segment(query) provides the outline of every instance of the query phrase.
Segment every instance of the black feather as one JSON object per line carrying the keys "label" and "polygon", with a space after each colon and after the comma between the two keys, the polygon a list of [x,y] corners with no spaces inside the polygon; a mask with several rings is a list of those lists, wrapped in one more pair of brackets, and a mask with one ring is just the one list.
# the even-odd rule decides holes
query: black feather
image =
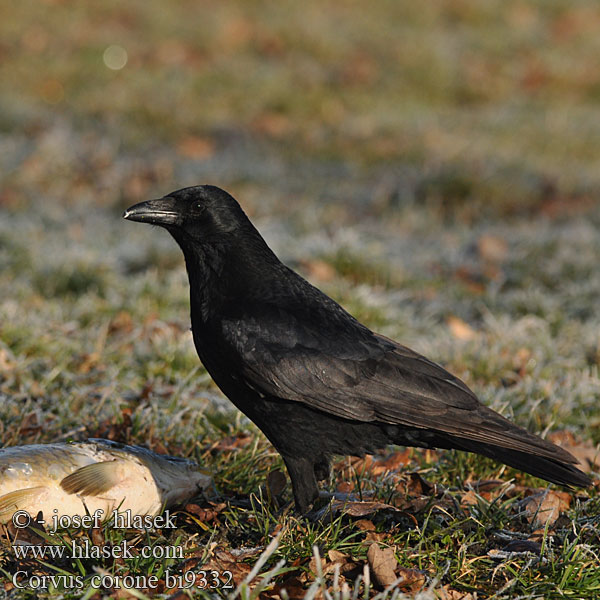
{"label": "black feather", "polygon": [[126,218],[159,224],[168,229],[183,250],[190,282],[191,314],[193,339],[200,358],[219,387],[239,409],[258,425],[284,458],[290,475],[297,508],[304,513],[318,496],[317,477],[323,477],[333,454],[364,454],[390,443],[428,447],[456,448],[485,455],[557,484],[590,486],[589,477],[573,466],[577,461],[568,452],[516,426],[482,404],[465,384],[438,365],[413,351],[368,329],[331,299],[280,262],[231,196],[212,185],[182,189],[160,200],[138,204],[125,213]]}

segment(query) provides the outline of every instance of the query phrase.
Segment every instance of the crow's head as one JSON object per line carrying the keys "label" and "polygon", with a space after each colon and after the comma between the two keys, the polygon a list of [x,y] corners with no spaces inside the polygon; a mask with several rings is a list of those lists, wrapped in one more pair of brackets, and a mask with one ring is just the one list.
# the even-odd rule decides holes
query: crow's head
{"label": "crow's head", "polygon": [[141,202],[127,209],[123,215],[125,219],[162,226],[170,231],[178,241],[183,238],[200,243],[214,242],[216,238],[225,237],[232,233],[236,234],[253,227],[235,199],[222,189],[208,185],[201,185],[178,190],[160,199]]}

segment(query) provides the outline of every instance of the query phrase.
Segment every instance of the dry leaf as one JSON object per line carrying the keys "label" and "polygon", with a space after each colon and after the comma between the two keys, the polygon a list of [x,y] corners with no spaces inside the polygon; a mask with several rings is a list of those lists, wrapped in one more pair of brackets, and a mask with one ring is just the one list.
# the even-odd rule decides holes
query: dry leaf
{"label": "dry leaf", "polygon": [[502,262],[506,257],[508,249],[506,241],[499,237],[487,234],[480,236],[477,242],[477,249],[482,259],[491,262]]}
{"label": "dry leaf", "polygon": [[300,578],[295,576],[293,576],[286,579],[280,584],[276,584],[273,591],[281,597],[281,592],[285,590],[289,599],[292,600],[302,600],[306,594],[306,590],[304,585]]}
{"label": "dry leaf", "polygon": [[193,503],[189,503],[184,507],[184,511],[196,516],[203,523],[214,521],[217,517],[219,513],[223,511],[226,507],[226,503],[216,503],[210,502],[211,506],[210,508],[205,508]]}
{"label": "dry leaf", "polygon": [[378,533],[373,531],[367,531],[365,538],[365,543],[374,542],[384,542],[390,535],[386,532],[382,532]]}
{"label": "dry leaf", "polygon": [[[207,572],[211,570],[215,570],[221,573],[226,570],[231,572],[236,586],[242,582],[251,570],[251,566],[241,561],[229,552],[218,548],[214,553],[210,561],[209,561],[203,565],[203,570]],[[198,585],[200,585],[201,573],[198,576]]]}
{"label": "dry leaf", "polygon": [[397,577],[402,579],[398,584],[398,587],[409,592],[414,593],[421,589],[424,585],[426,581],[426,577],[424,572],[417,569],[406,568],[401,566],[397,567]]}
{"label": "dry leaf", "polygon": [[222,452],[233,451],[247,446],[253,441],[253,437],[247,433],[241,432],[234,436],[229,436],[220,440],[211,446],[209,450],[216,450]]}
{"label": "dry leaf", "polygon": [[177,148],[178,153],[188,158],[199,159],[205,159],[210,157],[214,152],[214,142],[208,138],[193,136],[188,136],[181,140],[178,145]]}
{"label": "dry leaf", "polygon": [[448,326],[453,336],[458,339],[467,341],[474,339],[477,335],[476,331],[472,328],[463,320],[455,316],[449,316],[446,320]]}
{"label": "dry leaf", "polygon": [[491,501],[503,494],[506,497],[513,497],[519,491],[523,491],[523,487],[501,480],[479,480],[467,482],[468,490],[462,498],[461,503],[462,506],[473,505],[477,504],[477,497],[479,496],[488,501]]}
{"label": "dry leaf", "polygon": [[584,441],[578,440],[573,436],[571,432],[565,431],[560,432],[555,432],[548,436],[550,440],[566,450],[578,459],[580,468],[585,472],[590,472],[600,467],[600,448],[589,441]]}
{"label": "dry leaf", "polygon": [[292,124],[288,116],[275,112],[265,112],[257,117],[252,124],[254,129],[259,132],[275,137],[281,137],[289,132]]}
{"label": "dry leaf", "polygon": [[354,487],[350,482],[346,481],[341,481],[343,482],[338,483],[336,487],[336,490],[338,493],[347,494],[351,493],[353,491]]}
{"label": "dry leaf", "polygon": [[435,590],[436,596],[441,600],[476,600],[476,597],[469,593],[462,592],[457,590],[452,590],[449,585],[446,585],[441,588]]}
{"label": "dry leaf", "polygon": [[522,377],[526,374],[526,368],[530,361],[532,357],[532,352],[527,348],[521,348],[514,354],[512,362],[513,363],[513,367],[518,374]]}
{"label": "dry leaf", "polygon": [[375,542],[369,548],[367,555],[368,564],[371,569],[375,583],[381,588],[385,588],[396,582],[397,578],[395,570],[398,565],[392,548],[381,549]]}
{"label": "dry leaf", "polygon": [[334,470],[340,473],[342,477],[352,478],[355,473],[368,473],[374,476],[378,476],[386,473],[398,471],[400,467],[404,466],[410,462],[413,455],[413,448],[408,448],[401,451],[397,451],[385,456],[380,456],[366,455],[362,458],[352,457],[342,460],[334,465]]}
{"label": "dry leaf", "polygon": [[526,498],[523,502],[526,510],[526,517],[529,523],[533,523],[535,527],[544,527],[547,523],[550,527],[557,520],[561,513],[569,508],[571,500],[571,496],[567,493],[548,490],[544,490]]}
{"label": "dry leaf", "polygon": [[386,510],[397,511],[398,509],[392,505],[381,502],[373,501],[368,501],[362,502],[358,501],[350,502],[335,500],[331,504],[330,509],[333,513],[341,511],[344,514],[354,517],[363,517],[374,513],[380,510]]}
{"label": "dry leaf", "polygon": [[470,506],[477,505],[479,501],[478,495],[474,490],[470,490],[465,493],[462,497],[460,501],[461,506],[464,507]]}
{"label": "dry leaf", "polygon": [[133,329],[134,325],[133,320],[130,313],[124,311],[120,311],[111,320],[108,327],[108,334],[111,335],[118,333],[130,333]]}
{"label": "dry leaf", "polygon": [[336,275],[336,270],[331,264],[319,259],[314,260],[302,260],[301,265],[305,272],[308,274],[309,278],[324,282],[332,281]]}
{"label": "dry leaf", "polygon": [[348,558],[346,555],[341,552],[335,550],[332,550],[328,551],[328,557],[331,562],[336,563],[346,562]]}
{"label": "dry leaf", "polygon": [[353,524],[358,528],[364,531],[375,531],[375,526],[372,522],[372,521],[365,519],[361,519],[357,521]]}

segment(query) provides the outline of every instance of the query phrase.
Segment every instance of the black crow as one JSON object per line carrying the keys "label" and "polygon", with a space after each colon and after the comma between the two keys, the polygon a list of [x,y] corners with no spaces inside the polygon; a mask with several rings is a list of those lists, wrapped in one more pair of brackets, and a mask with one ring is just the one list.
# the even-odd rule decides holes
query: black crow
{"label": "black crow", "polygon": [[163,198],[135,204],[124,213],[125,219],[159,225],[168,230],[182,249],[189,277],[193,339],[200,359],[222,392],[261,429],[284,459],[292,484],[296,508],[305,514],[318,496],[317,481],[327,478],[332,455],[363,455],[389,444],[430,448],[453,448],[480,454],[560,485],[590,486],[590,478],[574,466],[578,461],[567,451],[517,426],[482,404],[463,382],[427,358],[361,324],[341,306],[279,261],[232,196],[217,187],[205,185],[181,189]]}

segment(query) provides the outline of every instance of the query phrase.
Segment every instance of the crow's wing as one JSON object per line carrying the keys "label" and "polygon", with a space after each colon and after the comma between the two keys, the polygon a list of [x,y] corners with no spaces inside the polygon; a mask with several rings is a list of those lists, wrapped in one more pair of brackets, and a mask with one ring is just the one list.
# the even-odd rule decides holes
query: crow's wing
{"label": "crow's wing", "polygon": [[292,311],[273,306],[255,315],[225,326],[227,336],[241,356],[241,374],[246,384],[257,392],[272,397],[303,403],[311,407],[343,418],[366,422],[377,422],[438,431],[452,436],[571,462],[576,462],[571,455],[518,427],[481,403],[465,384],[440,366],[406,347],[367,329],[331,300],[320,314],[305,315],[299,307]]}

